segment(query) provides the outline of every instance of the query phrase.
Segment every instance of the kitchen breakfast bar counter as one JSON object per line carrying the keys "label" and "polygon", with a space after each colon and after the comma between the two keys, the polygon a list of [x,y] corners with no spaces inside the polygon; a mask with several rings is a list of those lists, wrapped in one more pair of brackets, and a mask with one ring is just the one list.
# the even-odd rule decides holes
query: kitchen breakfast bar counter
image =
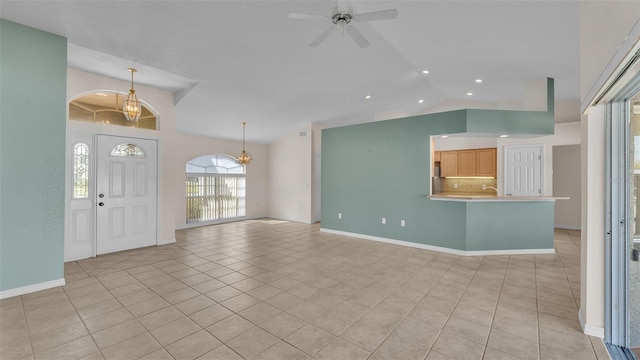
{"label": "kitchen breakfast bar counter", "polygon": [[544,201],[567,200],[570,198],[566,197],[552,197],[542,196],[536,197],[526,196],[528,197],[520,196],[500,196],[471,193],[467,194],[461,193],[442,193],[428,196],[431,200],[448,201],[461,201],[465,202],[469,201],[478,202],[501,202],[506,201],[510,202],[517,201],[523,201],[527,202],[532,201]]}
{"label": "kitchen breakfast bar counter", "polygon": [[466,241],[464,250],[465,255],[508,254],[541,254],[554,252],[554,220],[555,200],[567,200],[569,197],[529,197],[499,196],[475,193],[461,194],[443,193],[426,197],[431,201],[446,202],[447,206],[464,207],[462,212],[465,216],[460,221],[460,225],[465,227]]}

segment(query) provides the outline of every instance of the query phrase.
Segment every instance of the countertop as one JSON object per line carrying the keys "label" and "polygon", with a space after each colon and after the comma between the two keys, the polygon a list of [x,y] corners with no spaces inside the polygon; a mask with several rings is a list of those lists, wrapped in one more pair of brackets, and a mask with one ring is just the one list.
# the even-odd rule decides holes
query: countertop
{"label": "countertop", "polygon": [[434,195],[429,195],[426,197],[432,200],[445,201],[478,202],[498,202],[521,201],[545,201],[566,200],[570,197],[550,196],[496,196],[495,194],[491,195],[479,193],[441,193]]}

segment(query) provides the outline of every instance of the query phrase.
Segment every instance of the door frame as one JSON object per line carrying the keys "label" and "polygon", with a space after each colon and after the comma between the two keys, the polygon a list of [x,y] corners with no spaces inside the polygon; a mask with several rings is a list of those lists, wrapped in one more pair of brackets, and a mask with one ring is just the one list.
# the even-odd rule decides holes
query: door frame
{"label": "door frame", "polygon": [[[90,257],[95,257],[96,252],[95,209],[95,142],[96,138],[95,133],[82,130],[67,128],[65,147],[65,190],[64,253],[64,262],[74,261]],[[75,145],[82,142],[87,143],[89,150],[89,155],[88,159],[89,165],[89,178],[88,195],[87,200],[90,204],[89,210],[90,212],[89,217],[91,221],[89,233],[91,248],[88,253],[82,252],[83,255],[72,254],[71,248],[75,239],[73,233],[75,229],[73,225],[73,210],[72,206],[75,199],[72,199],[73,195],[74,167],[73,153]],[[76,133],[80,136],[72,136],[72,133]]]}
{"label": "door frame", "polygon": [[[100,135],[124,138],[148,140],[157,142],[156,171],[155,179],[156,187],[155,197],[156,196],[155,216],[156,220],[155,229],[155,233],[156,245],[158,242],[158,234],[160,230],[159,214],[160,206],[159,190],[160,184],[159,180],[160,166],[160,139],[152,137],[148,137],[124,135],[113,132],[105,132],[93,131],[89,128],[83,128],[83,126],[73,127],[67,126],[67,131],[65,169],[65,235],[64,237],[65,247],[64,262],[75,261],[88,258],[95,258],[97,255],[97,214],[96,207],[98,202],[96,185],[97,181],[97,139]],[[71,147],[78,141],[70,139],[69,135],[71,131],[82,133],[91,137],[89,161],[89,179],[90,183],[89,190],[89,199],[91,199],[91,221],[92,219],[91,230],[91,253],[80,256],[68,257],[68,247],[73,245],[71,235],[72,228],[71,209],[71,204],[73,173],[72,154]]]}
{"label": "door frame", "polygon": [[[137,140],[154,143],[155,147],[155,176],[150,181],[155,184],[155,190],[153,194],[155,207],[153,214],[155,224],[154,229],[150,230],[153,234],[153,242],[147,245],[141,246],[144,247],[158,244],[158,235],[159,227],[158,220],[159,216],[158,209],[159,195],[158,191],[159,183],[159,145],[157,139],[148,139],[136,137],[107,134],[95,134],[95,143],[96,151],[94,151],[96,159],[94,173],[95,178],[94,195],[95,204],[107,199],[100,199],[98,193],[98,174],[99,176],[98,167],[100,166],[99,159],[101,155],[98,151],[100,150],[100,138],[102,137],[108,142],[107,138],[117,139],[118,142],[123,141],[129,141],[132,143],[140,143]],[[98,240],[99,240],[98,227],[99,222],[98,219],[99,214],[98,207],[94,206],[95,219],[94,224],[95,232],[94,247],[96,255],[100,255],[138,248],[140,247],[122,248],[114,251],[109,251],[98,254],[99,247]],[[142,146],[148,154],[150,147]],[[108,161],[109,155],[103,160]]]}
{"label": "door frame", "polygon": [[[606,182],[605,197],[605,327],[604,340],[614,358],[625,358],[621,355],[631,356],[629,350],[631,343],[631,304],[629,285],[631,260],[631,252],[629,244],[633,237],[632,230],[634,223],[633,212],[631,208],[632,180],[630,145],[631,123],[631,100],[640,93],[640,74],[636,74],[622,89],[607,99],[605,119],[606,136],[605,155],[605,178]],[[638,306],[637,300],[633,305]]]}

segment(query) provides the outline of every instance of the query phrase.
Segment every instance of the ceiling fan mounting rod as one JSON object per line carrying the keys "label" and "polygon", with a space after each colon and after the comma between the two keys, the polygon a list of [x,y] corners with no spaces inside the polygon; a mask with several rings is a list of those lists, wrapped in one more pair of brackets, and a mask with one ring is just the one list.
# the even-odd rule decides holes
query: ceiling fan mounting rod
{"label": "ceiling fan mounting rod", "polygon": [[332,22],[337,25],[341,24],[345,25],[350,23],[353,18],[353,17],[350,13],[346,13],[338,12],[331,17]]}

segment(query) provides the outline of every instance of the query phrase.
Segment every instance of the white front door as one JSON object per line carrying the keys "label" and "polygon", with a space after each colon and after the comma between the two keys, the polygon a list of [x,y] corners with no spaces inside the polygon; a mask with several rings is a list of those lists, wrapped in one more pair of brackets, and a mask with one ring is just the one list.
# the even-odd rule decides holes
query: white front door
{"label": "white front door", "polygon": [[157,200],[157,142],[152,140],[102,135],[97,136],[96,212],[96,253],[101,254],[148,246],[156,244]]}
{"label": "white front door", "polygon": [[505,196],[541,196],[542,192],[542,155],[542,146],[532,145],[534,146],[513,146],[505,147],[506,152],[505,185],[506,189]]}

